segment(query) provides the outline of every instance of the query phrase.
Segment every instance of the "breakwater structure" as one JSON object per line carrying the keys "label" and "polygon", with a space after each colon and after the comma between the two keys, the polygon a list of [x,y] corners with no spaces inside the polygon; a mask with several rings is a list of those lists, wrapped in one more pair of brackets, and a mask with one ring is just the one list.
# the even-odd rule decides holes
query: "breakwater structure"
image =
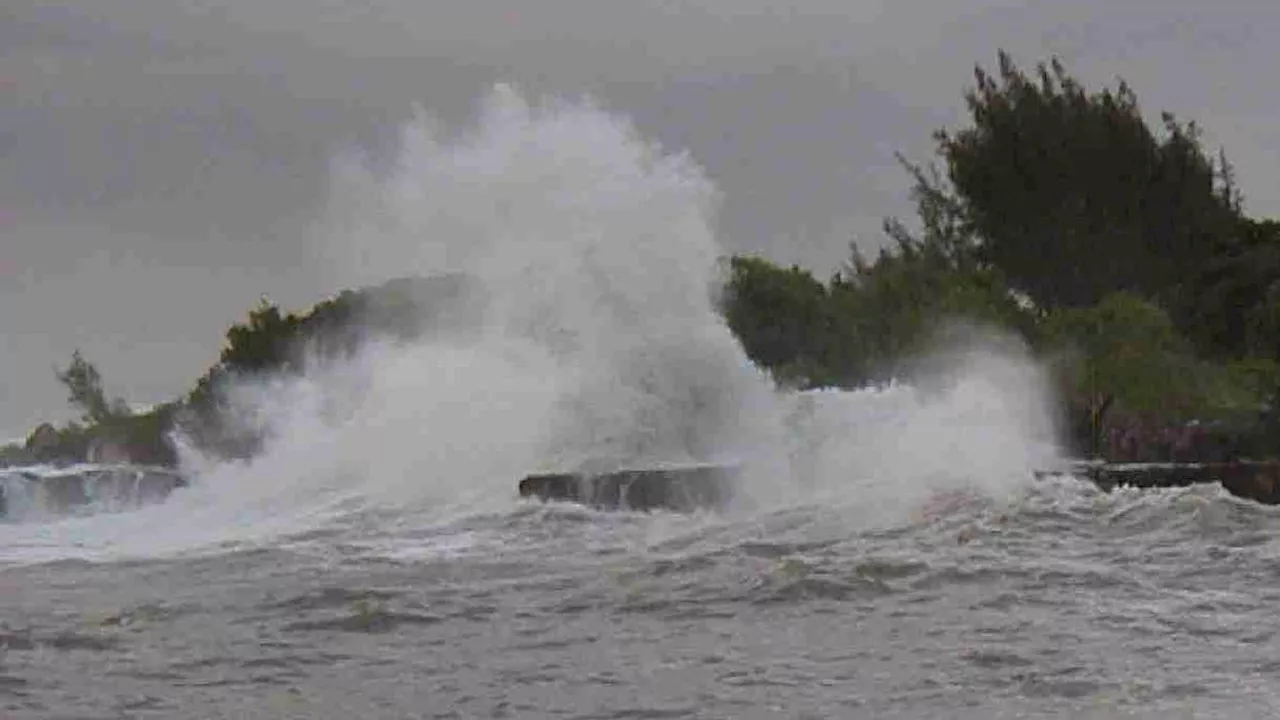
{"label": "breakwater structure", "polygon": [[187,487],[190,481],[181,473],[165,467],[124,464],[92,464],[86,463],[63,467],[41,466],[15,467],[0,469],[0,519],[11,521],[45,518],[84,512],[124,510],[162,501],[177,489]]}
{"label": "breakwater structure", "polygon": [[[684,512],[723,507],[732,497],[737,467],[730,465],[701,464],[697,465],[630,469],[599,473],[544,473],[527,475],[518,482],[519,496],[538,500],[575,503],[601,510],[628,511],[662,510]],[[1118,487],[1157,488],[1181,487],[1215,482],[1235,496],[1270,505],[1280,504],[1280,460],[1235,460],[1209,463],[1116,463],[1076,461],[1061,469],[1037,471],[1034,477],[1070,476],[1088,480],[1108,491]]]}
{"label": "breakwater structure", "polygon": [[1235,459],[1216,462],[1140,463],[1075,462],[1065,470],[1036,472],[1037,477],[1068,474],[1090,480],[1105,490],[1121,487],[1154,488],[1184,487],[1197,484],[1216,483],[1235,496],[1270,505],[1280,504],[1280,460],[1261,460]]}
{"label": "breakwater structure", "polygon": [[642,511],[663,510],[686,512],[723,507],[731,498],[737,469],[734,465],[698,464],[619,470],[600,473],[545,473],[528,475],[518,483],[519,496],[548,501],[572,502],[597,509]]}

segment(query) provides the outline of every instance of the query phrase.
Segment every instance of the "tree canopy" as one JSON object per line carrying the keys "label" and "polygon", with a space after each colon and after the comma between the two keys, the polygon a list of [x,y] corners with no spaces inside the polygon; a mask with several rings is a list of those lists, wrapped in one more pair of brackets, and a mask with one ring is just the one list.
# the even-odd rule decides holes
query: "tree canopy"
{"label": "tree canopy", "polygon": [[131,414],[128,405],[121,399],[108,400],[97,368],[83,357],[82,353],[77,349],[73,354],[71,362],[65,370],[55,371],[56,379],[67,388],[69,404],[82,410],[82,420],[87,423],[104,424]]}
{"label": "tree canopy", "polygon": [[973,124],[957,131],[940,130],[935,136],[964,221],[976,238],[981,259],[1000,270],[1011,287],[1025,293],[1040,308],[1091,306],[1113,292],[1130,292],[1171,302],[1183,280],[1207,262],[1235,233],[1240,214],[1228,168],[1203,153],[1197,125],[1179,123],[1172,114],[1164,113],[1161,133],[1147,126],[1135,94],[1123,80],[1116,89],[1090,93],[1056,61],[1040,64],[1033,78],[1018,70],[1009,55],[1001,51],[996,75],[977,67],[975,87],[964,94]]}

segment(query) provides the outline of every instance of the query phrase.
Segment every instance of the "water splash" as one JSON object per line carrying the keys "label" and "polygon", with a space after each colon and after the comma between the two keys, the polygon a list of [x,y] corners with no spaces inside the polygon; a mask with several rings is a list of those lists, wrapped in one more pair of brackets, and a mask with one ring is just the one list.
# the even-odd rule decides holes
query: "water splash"
{"label": "water splash", "polygon": [[898,522],[936,494],[962,491],[1000,500],[1026,489],[1038,469],[1060,466],[1063,460],[1051,388],[1046,375],[1019,344],[989,329],[958,337],[922,356],[903,381],[852,392],[826,390],[800,394],[792,441],[794,477],[811,499],[845,506],[864,522]]}
{"label": "water splash", "polygon": [[120,512],[163,501],[172,493],[185,487],[185,480],[178,474],[165,468],[115,464],[84,463],[68,466],[37,465],[0,469],[0,520],[11,522],[27,522],[103,512]]}
{"label": "water splash", "polygon": [[[403,134],[403,154],[396,173],[379,177],[355,163],[340,164],[332,210],[320,239],[325,257],[346,259],[334,269],[351,285],[376,283],[403,274],[462,272],[483,286],[483,335],[473,343],[449,350],[470,354],[487,365],[468,380],[454,407],[465,406],[468,413],[500,416],[478,425],[504,428],[504,435],[481,432],[466,441],[479,446],[476,452],[514,459],[479,478],[460,441],[430,447],[438,451],[435,466],[454,489],[462,483],[508,497],[514,478],[538,468],[607,469],[656,461],[682,461],[735,455],[750,419],[761,414],[772,393],[767,378],[747,361],[714,305],[721,254],[713,228],[716,193],[698,167],[686,155],[668,154],[642,138],[624,120],[590,103],[549,100],[535,106],[502,85],[486,100],[475,128],[451,138],[433,130],[429,122],[415,123]],[[426,448],[391,431],[393,440],[378,449],[388,457]],[[412,393],[425,415],[446,412],[433,393]],[[395,353],[412,352],[429,365],[437,346],[393,352],[371,363],[400,362]],[[517,384],[524,390],[491,395],[480,389],[489,381]],[[371,393],[369,404],[388,403],[391,399]],[[426,492],[432,481],[401,490]],[[403,393],[403,386],[389,387],[392,397]],[[509,447],[506,432],[519,439]]]}
{"label": "water splash", "polygon": [[39,541],[44,552],[84,556],[158,555],[256,543],[336,524],[362,511],[395,511],[416,527],[516,506],[515,483],[522,474],[543,469],[607,469],[655,462],[732,461],[743,465],[745,495],[757,512],[818,501],[859,510],[856,522],[902,517],[907,506],[935,490],[984,483],[989,491],[1025,481],[1043,453],[1045,393],[1027,359],[986,346],[947,350],[937,368],[916,373],[912,385],[854,392],[780,393],[746,357],[714,305],[722,254],[714,233],[716,190],[688,156],[668,153],[641,138],[626,121],[588,101],[530,103],[505,85],[489,95],[473,128],[449,136],[423,117],[405,129],[400,162],[383,174],[346,158],[336,164],[329,211],[317,225],[316,251],[342,286],[368,285],[403,276],[463,273],[483,289],[468,300],[480,325],[474,332],[433,337],[419,342],[370,341],[349,361],[316,364],[306,376],[241,386],[231,396],[243,420],[269,431],[265,451],[250,463],[217,464],[183,453],[196,486],[141,518],[87,518]]}

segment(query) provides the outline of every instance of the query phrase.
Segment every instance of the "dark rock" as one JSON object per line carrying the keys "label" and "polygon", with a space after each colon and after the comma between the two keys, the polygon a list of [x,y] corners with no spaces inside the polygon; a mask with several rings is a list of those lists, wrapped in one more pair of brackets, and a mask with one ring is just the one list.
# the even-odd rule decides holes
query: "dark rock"
{"label": "dark rock", "polygon": [[563,473],[538,474],[526,476],[518,483],[521,497],[533,497],[545,501],[572,502],[599,509],[649,511],[659,509],[683,512],[722,507],[731,499],[734,467],[720,465],[694,465],[665,468],[633,469],[597,474]]}

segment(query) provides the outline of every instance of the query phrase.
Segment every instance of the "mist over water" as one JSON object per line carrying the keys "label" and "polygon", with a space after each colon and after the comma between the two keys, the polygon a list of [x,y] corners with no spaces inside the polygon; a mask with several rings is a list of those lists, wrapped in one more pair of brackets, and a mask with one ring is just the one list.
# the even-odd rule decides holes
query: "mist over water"
{"label": "mist over water", "polygon": [[[1050,384],[1023,346],[994,330],[960,323],[946,326],[891,384],[852,391],[783,392],[747,359],[715,308],[721,275],[714,188],[691,158],[652,147],[623,120],[585,101],[529,101],[499,86],[464,130],[442,130],[425,116],[409,126],[395,166],[375,169],[350,156],[336,162],[330,210],[316,220],[315,254],[328,262],[334,291],[412,275],[464,274],[474,287],[445,328],[412,342],[369,338],[350,359],[305,362],[306,373],[232,387],[227,408],[233,420],[266,433],[265,451],[249,462],[222,463],[183,448],[190,485],[165,496],[128,466],[90,483],[90,506],[75,505],[76,483],[50,484],[53,467],[0,471],[10,514],[0,521],[0,716],[17,720],[56,717],[416,717],[432,711],[463,717],[575,718],[700,717],[1277,717],[1274,607],[1280,514],[1211,486],[1111,492],[1067,476],[1034,481],[1032,472],[1060,462]],[[623,513],[517,499],[516,482],[529,471],[597,469],[692,461],[737,463],[741,470],[735,502],[717,513]]]}
{"label": "mist over water", "polygon": [[797,400],[809,409],[795,436],[797,471],[809,475],[813,497],[842,506],[867,522],[898,523],[937,496],[957,492],[974,494],[993,500],[1007,500],[1029,487],[1034,471],[1058,466],[1063,460],[1048,379],[1024,350],[996,333],[972,329],[950,346],[937,348],[910,376],[886,386],[855,391],[822,390],[802,394]]}
{"label": "mist over water", "polygon": [[[406,717],[434,707],[468,717],[885,717],[1106,716],[1133,709],[1161,718],[1186,705],[1239,718],[1242,707],[1274,709],[1270,684],[1276,514],[1208,487],[1110,493],[1075,479],[1034,480],[1033,472],[1060,462],[1052,398],[1044,372],[1015,340],[983,327],[953,323],[887,385],[856,390],[785,391],[750,363],[715,307],[724,271],[715,230],[716,191],[690,158],[653,148],[620,119],[587,102],[528,102],[508,88],[496,88],[466,131],[443,132],[425,118],[407,128],[399,162],[383,171],[346,158],[335,167],[332,204],[316,224],[316,254],[330,262],[335,291],[412,275],[464,274],[469,280],[454,321],[414,342],[369,337],[349,359],[304,362],[305,374],[238,385],[227,396],[230,418],[265,433],[265,450],[248,462],[218,462],[184,447],[181,457],[192,484],[151,503],[127,482],[81,513],[46,513],[40,493],[10,494],[27,516],[0,522],[0,580],[11,613],[0,621],[0,716],[31,718],[158,712],[167,717],[227,717],[258,708],[282,717]],[[734,463],[740,469],[729,508],[696,513],[620,513],[517,498],[517,482],[530,471],[607,469],[684,462]]]}
{"label": "mist over water", "polygon": [[841,509],[853,523],[900,523],[938,491],[966,490],[1000,497],[1025,485],[1056,453],[1047,386],[1032,362],[1007,342],[972,332],[943,348],[901,384],[860,391],[781,392],[748,360],[716,309],[723,253],[715,237],[716,190],[691,158],[646,143],[626,121],[585,100],[530,102],[501,85],[481,104],[475,124],[462,132],[442,132],[425,116],[404,130],[401,158],[388,172],[376,171],[347,156],[335,164],[330,209],[316,225],[315,247],[345,287],[372,284],[396,277],[461,272],[474,279],[482,291],[465,299],[480,320],[471,332],[438,335],[417,343],[369,341],[352,360],[319,365],[305,376],[235,388],[231,403],[245,422],[267,429],[267,450],[249,463],[216,464],[187,451],[183,460],[196,482],[161,505],[130,513],[68,519],[38,530],[16,526],[0,528],[7,555],[93,557],[160,555],[251,544],[339,524],[360,511],[396,511],[418,527],[516,508],[517,479],[539,470],[603,470],[662,462],[733,462],[744,466],[743,502],[731,519],[817,501]]}
{"label": "mist over water", "polygon": [[[475,129],[444,139],[425,121],[406,130],[398,172],[378,178],[347,164],[337,172],[334,233],[325,234],[329,258],[355,258],[351,275],[368,284],[406,273],[429,275],[456,270],[477,279],[484,290],[483,334],[468,350],[511,364],[506,374],[528,377],[531,384],[556,388],[553,413],[535,404],[525,416],[545,431],[545,457],[533,461],[565,468],[617,466],[652,460],[702,459],[732,449],[747,409],[767,398],[768,380],[748,363],[714,308],[721,254],[713,233],[715,190],[688,157],[666,154],[637,136],[627,123],[585,102],[548,101],[533,107],[509,88],[498,87],[483,105]],[[524,415],[523,406],[501,410]]]}

